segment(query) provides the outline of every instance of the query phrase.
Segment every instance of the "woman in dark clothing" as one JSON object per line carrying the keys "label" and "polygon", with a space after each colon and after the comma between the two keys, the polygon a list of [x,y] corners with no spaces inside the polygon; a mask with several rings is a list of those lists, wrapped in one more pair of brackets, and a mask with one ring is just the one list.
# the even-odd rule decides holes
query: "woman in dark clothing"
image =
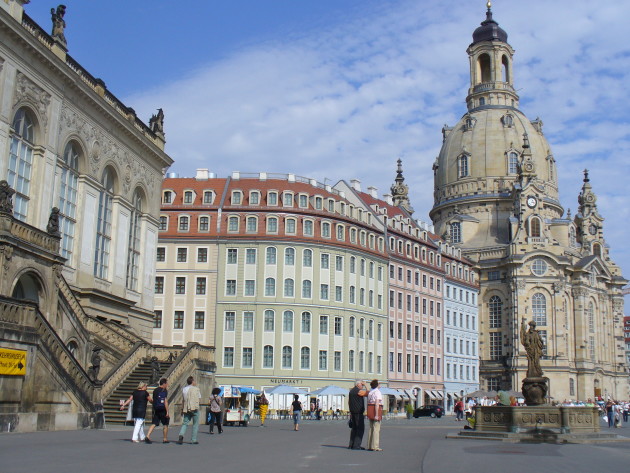
{"label": "woman in dark clothing", "polygon": [[302,406],[301,402],[299,401],[299,397],[296,393],[296,395],[294,395],[294,400],[292,403],[292,409],[294,426],[294,430],[297,431],[299,430],[299,425],[301,416]]}
{"label": "woman in dark clothing", "polygon": [[133,401],[132,408],[132,417],[134,420],[134,430],[132,436],[132,442],[137,443],[144,441],[147,443],[152,443],[145,435],[144,430],[144,424],[146,415],[146,411],[148,402],[154,402],[147,391],[147,383],[143,382],[140,382],[136,390],[132,394],[127,401],[121,404],[120,410],[123,410],[129,403]]}
{"label": "woman in dark clothing", "polygon": [[223,431],[222,426],[223,400],[219,394],[221,390],[217,386],[212,391],[209,401],[210,401],[210,410],[212,415],[212,419],[210,423],[209,432],[210,434],[214,434],[213,429],[215,422],[218,429],[218,433],[222,434]]}

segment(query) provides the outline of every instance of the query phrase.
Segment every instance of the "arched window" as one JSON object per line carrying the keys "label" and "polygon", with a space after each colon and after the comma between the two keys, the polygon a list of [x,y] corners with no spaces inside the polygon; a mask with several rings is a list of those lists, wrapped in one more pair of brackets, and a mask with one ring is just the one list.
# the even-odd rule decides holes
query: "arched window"
{"label": "arched window", "polygon": [[461,223],[459,222],[452,222],[450,226],[451,234],[451,239],[452,243],[460,243],[462,242],[461,235]]}
{"label": "arched window", "polygon": [[246,231],[249,233],[256,233],[257,231],[257,217],[251,216],[246,218]]}
{"label": "arched window", "polygon": [[354,350],[350,350],[349,352],[348,359],[348,371],[352,372],[355,370],[354,363],[355,352]]}
{"label": "arched window", "polygon": [[273,346],[269,345],[265,345],[263,351],[263,368],[273,368]]}
{"label": "arched window", "polygon": [[293,248],[286,248],[285,251],[285,265],[293,266],[295,263],[295,249]]}
{"label": "arched window", "polygon": [[30,116],[25,109],[19,109],[15,116],[12,125],[13,131],[11,135],[9,162],[7,177],[7,181],[10,187],[15,190],[14,207],[13,216],[19,220],[26,221],[30,196],[30,186],[32,167],[34,143],[34,123]]}
{"label": "arched window", "polygon": [[285,221],[285,233],[290,234],[295,234],[296,232],[296,219],[292,218],[287,218]]}
{"label": "arched window", "polygon": [[593,246],[593,254],[600,257],[602,256],[601,245],[598,243],[594,243]]}
{"label": "arched window", "polygon": [[518,160],[518,154],[515,152],[510,152],[508,155],[508,173],[513,174],[517,174],[518,172],[519,161]]}
{"label": "arched window", "polygon": [[60,231],[62,236],[61,247],[61,254],[71,263],[73,250],[76,220],[76,215],[78,184],[78,163],[80,155],[80,149],[75,142],[70,141],[66,146],[61,165],[60,194],[59,198],[60,222]]}
{"label": "arched window", "polygon": [[502,302],[500,298],[496,295],[491,297],[488,304],[489,316],[489,324],[490,328],[500,328],[502,324]]}
{"label": "arched window", "polygon": [[269,217],[267,220],[267,232],[270,233],[277,233],[278,229],[278,219],[275,217]]}
{"label": "arched window", "polygon": [[132,203],[128,241],[128,247],[127,270],[126,280],[127,288],[137,292],[138,280],[138,274],[140,257],[141,235],[142,203],[142,196],[138,188],[134,193]]}
{"label": "arched window", "polygon": [[303,252],[303,266],[306,267],[312,267],[312,258],[313,254],[312,250],[306,248]]}
{"label": "arched window", "polygon": [[265,283],[265,296],[275,297],[275,279],[270,277],[271,278],[266,278]]}
{"label": "arched window", "polygon": [[275,265],[276,263],[276,257],[277,251],[275,247],[268,247],[266,250],[266,263],[269,264]]}
{"label": "arched window", "polygon": [[310,369],[310,348],[308,347],[303,347],[301,348],[300,361],[300,368],[303,369]]}
{"label": "arched window", "polygon": [[239,228],[239,218],[236,216],[230,216],[228,219],[228,231],[231,232],[238,232]]}
{"label": "arched window", "polygon": [[313,236],[313,221],[311,220],[304,220],[303,223],[303,232],[305,236]]}
{"label": "arched window", "polygon": [[293,312],[289,310],[283,312],[283,332],[292,332],[293,330]]}
{"label": "arched window", "polygon": [[569,241],[571,246],[573,247],[577,246],[576,233],[575,229],[574,227],[570,227],[569,234]]}
{"label": "arched window", "polygon": [[461,178],[469,176],[469,156],[467,155],[463,155],[459,157],[458,162],[458,174],[459,178]]}
{"label": "arched window", "polygon": [[501,69],[502,75],[502,81],[508,83],[510,82],[509,71],[509,61],[506,55],[504,55],[503,54],[501,63],[502,65]]}
{"label": "arched window", "polygon": [[101,181],[101,189],[99,195],[99,203],[97,221],[96,243],[94,263],[94,275],[105,280],[108,276],[108,269],[111,239],[112,212],[114,185],[114,176],[112,171],[109,167],[104,170]]}
{"label": "arched window", "polygon": [[267,309],[269,310],[265,310],[264,315],[264,331],[269,332],[273,332],[275,328],[275,314],[273,310]]}
{"label": "arched window", "polygon": [[354,337],[355,335],[355,318],[353,315],[349,320],[349,335],[350,337]]}
{"label": "arched window", "polygon": [[292,367],[292,347],[290,346],[284,346],[282,350],[282,368],[285,369],[291,369]]}
{"label": "arched window", "polygon": [[312,282],[309,280],[304,280],[302,283],[302,298],[310,299],[312,296]]}
{"label": "arched window", "polygon": [[322,222],[321,231],[322,233],[322,237],[326,238],[330,238],[331,236],[331,227],[329,222]]}
{"label": "arched window", "polygon": [[538,238],[541,236],[541,230],[540,219],[537,217],[532,217],[530,221],[530,235],[528,236]]}
{"label": "arched window", "polygon": [[546,299],[543,293],[535,293],[532,297],[532,305],[533,321],[538,325],[543,326],[547,326],[546,309]]}
{"label": "arched window", "polygon": [[284,282],[284,297],[294,297],[294,280],[290,278],[286,278]]}
{"label": "arched window", "polygon": [[593,301],[589,302],[588,306],[586,310],[586,316],[589,329],[589,332],[593,333],[594,331],[594,320],[595,316],[594,313],[595,311]]}

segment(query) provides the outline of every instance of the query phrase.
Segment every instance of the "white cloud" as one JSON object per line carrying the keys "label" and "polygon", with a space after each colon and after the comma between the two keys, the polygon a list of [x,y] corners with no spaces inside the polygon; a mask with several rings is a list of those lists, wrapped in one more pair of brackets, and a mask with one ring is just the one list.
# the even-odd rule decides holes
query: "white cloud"
{"label": "white cloud", "polygon": [[[306,33],[245,50],[193,72],[181,80],[126,99],[145,117],[161,106],[166,113],[167,150],[176,161],[172,170],[190,176],[197,167],[206,167],[224,176],[235,170],[247,172],[292,172],[321,180],[361,179],[364,186],[374,185],[384,194],[393,181],[397,156],[402,156],[416,216],[427,221],[433,193],[431,165],[441,146],[441,128],[444,123],[453,124],[464,114],[468,80],[468,60],[465,52],[473,31],[484,18],[483,3],[452,1],[423,3],[394,1],[366,10],[363,16],[341,26]],[[516,49],[514,72],[523,110],[532,119],[540,115],[558,165],[563,205],[574,208],[581,183],[581,169],[589,166],[595,191],[600,195],[599,210],[606,218],[606,232],[615,260],[630,269],[630,252],[624,244],[629,195],[623,177],[630,174],[627,156],[630,150],[630,87],[630,53],[626,32],[630,9],[628,2],[553,1],[532,0],[525,2],[502,2],[494,7],[495,18],[508,33],[510,44]]]}

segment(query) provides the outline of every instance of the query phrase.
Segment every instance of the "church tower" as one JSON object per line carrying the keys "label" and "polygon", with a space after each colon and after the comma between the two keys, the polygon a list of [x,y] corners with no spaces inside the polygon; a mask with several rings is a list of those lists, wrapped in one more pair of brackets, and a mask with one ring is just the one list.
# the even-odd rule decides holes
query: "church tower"
{"label": "church tower", "polygon": [[470,68],[470,85],[466,99],[467,110],[455,127],[444,126],[442,148],[434,164],[434,205],[430,213],[437,233],[462,249],[462,254],[476,262],[482,278],[479,301],[480,379],[482,388],[521,390],[521,381],[526,377],[527,359],[519,341],[519,329],[523,319],[535,321],[547,341],[541,367],[549,380],[550,392],[556,399],[571,398],[587,399],[599,395],[626,398],[623,348],[617,337],[622,336],[623,300],[620,289],[627,283],[610,257],[604,241],[603,220],[596,208],[596,198],[586,172],[582,191],[578,199],[579,210],[574,219],[567,215],[559,200],[557,168],[540,119],[530,120],[520,110],[513,65],[514,51],[508,42],[508,35],[494,19],[489,1],[485,19],[473,33],[473,40],[467,49]]}

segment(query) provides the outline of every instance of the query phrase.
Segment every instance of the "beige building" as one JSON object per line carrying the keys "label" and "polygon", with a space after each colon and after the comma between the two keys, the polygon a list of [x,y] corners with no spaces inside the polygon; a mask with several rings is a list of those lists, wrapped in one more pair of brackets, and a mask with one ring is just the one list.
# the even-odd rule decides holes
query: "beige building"
{"label": "beige building", "polygon": [[468,110],[455,126],[443,128],[443,145],[435,164],[435,203],[430,215],[438,233],[463,250],[464,255],[477,263],[481,275],[479,341],[481,388],[520,390],[527,366],[524,350],[519,341],[519,331],[523,319],[535,321],[547,341],[542,366],[550,384],[550,394],[556,399],[626,396],[622,330],[623,302],[621,290],[627,282],[611,258],[605,241],[604,220],[597,210],[596,197],[585,170],[584,184],[578,199],[578,211],[573,218],[559,202],[557,168],[540,119],[530,120],[520,111],[513,67],[513,50],[507,41],[507,33],[498,26],[488,8],[487,18],[473,34],[473,41],[467,50],[470,61],[470,88],[466,99]]}

